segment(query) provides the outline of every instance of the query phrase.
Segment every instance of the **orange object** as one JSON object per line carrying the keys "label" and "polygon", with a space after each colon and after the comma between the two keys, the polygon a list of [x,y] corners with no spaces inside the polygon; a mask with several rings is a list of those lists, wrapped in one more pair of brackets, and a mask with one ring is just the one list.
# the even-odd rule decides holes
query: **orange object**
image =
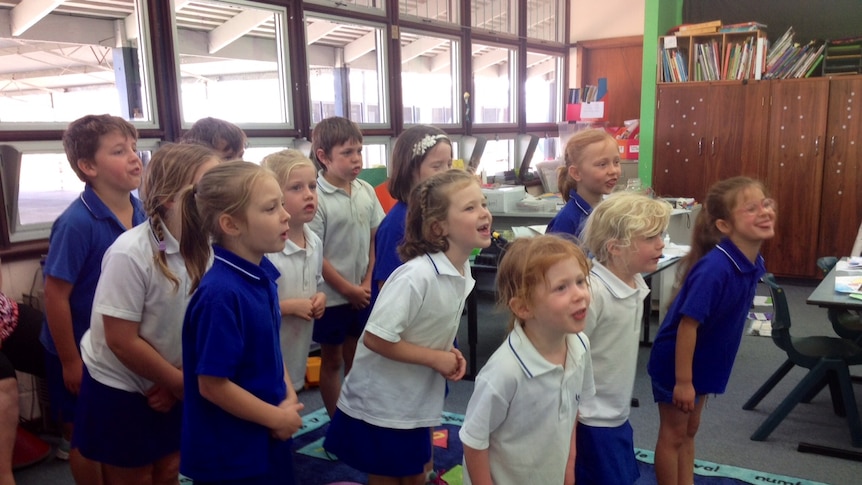
{"label": "orange object", "polygon": [[393,198],[389,192],[388,187],[388,179],[375,187],[375,192],[380,203],[384,211],[384,213],[388,213],[391,208],[398,202],[395,198]]}
{"label": "orange object", "polygon": [[306,382],[307,386],[311,387],[319,385],[320,376],[321,358],[316,356],[308,357],[307,363],[306,378]]}
{"label": "orange object", "polygon": [[45,459],[50,455],[51,449],[50,445],[38,437],[19,426],[17,429],[17,434],[14,448],[13,459],[13,468],[16,469],[37,463]]}

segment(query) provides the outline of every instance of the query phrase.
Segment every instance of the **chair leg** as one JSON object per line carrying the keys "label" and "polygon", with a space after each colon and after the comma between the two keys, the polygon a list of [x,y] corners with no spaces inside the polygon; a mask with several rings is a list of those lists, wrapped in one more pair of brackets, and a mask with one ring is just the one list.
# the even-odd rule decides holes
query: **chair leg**
{"label": "chair leg", "polygon": [[831,389],[832,389],[833,380],[824,378],[819,384],[811,389],[801,400],[802,403],[809,404],[826,386],[828,384],[830,385],[830,392],[832,392],[834,403],[834,393]]}
{"label": "chair leg", "polygon": [[751,397],[742,407],[745,410],[753,410],[756,406],[795,365],[792,361],[788,359],[770,376],[767,380]]}
{"label": "chair leg", "polygon": [[840,376],[837,369],[835,370],[831,370],[827,372],[829,388],[830,388],[830,394],[833,406],[833,410],[836,415],[841,417],[845,417],[847,413],[843,395],[844,393]]}
{"label": "chair leg", "polygon": [[860,422],[859,412],[855,398],[852,380],[847,366],[836,368],[837,379],[839,383],[843,397],[843,404],[846,411],[846,417],[851,437],[851,442],[854,447],[862,447],[862,422]]}
{"label": "chair leg", "polygon": [[818,364],[807,373],[805,377],[801,380],[752,435],[750,439],[756,441],[764,441],[769,435],[801,400],[810,391],[813,386],[817,386],[821,380],[825,378],[824,365]]}

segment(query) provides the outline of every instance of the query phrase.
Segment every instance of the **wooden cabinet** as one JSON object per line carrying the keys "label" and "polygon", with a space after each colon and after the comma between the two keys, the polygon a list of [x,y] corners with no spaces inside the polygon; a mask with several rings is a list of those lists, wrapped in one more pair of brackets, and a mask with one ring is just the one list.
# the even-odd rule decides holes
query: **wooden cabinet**
{"label": "wooden cabinet", "polygon": [[658,86],[653,186],[658,195],[676,197],[692,197],[699,201],[703,200],[710,185],[717,180],[740,174],[761,178],[765,171],[769,83],[759,83],[727,82],[684,84],[665,84]]}

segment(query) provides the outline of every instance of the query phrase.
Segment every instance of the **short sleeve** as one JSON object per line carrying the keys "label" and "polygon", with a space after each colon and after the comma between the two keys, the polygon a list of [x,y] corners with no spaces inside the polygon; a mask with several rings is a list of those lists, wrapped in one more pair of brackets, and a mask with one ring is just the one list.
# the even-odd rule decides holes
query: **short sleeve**
{"label": "short sleeve", "polygon": [[490,436],[505,421],[508,414],[511,399],[505,391],[501,392],[499,388],[507,388],[506,382],[493,382],[481,374],[476,380],[473,393],[468,404],[463,425],[459,433],[462,443],[474,449],[481,450],[487,449],[490,445]]}
{"label": "short sleeve", "polygon": [[195,317],[197,321],[195,343],[198,360],[195,371],[196,375],[205,375],[219,377],[231,377],[239,363],[241,359],[243,350],[243,336],[239,319],[239,312],[233,295],[212,295],[200,295],[199,301],[206,301],[207,304],[198,306]]}

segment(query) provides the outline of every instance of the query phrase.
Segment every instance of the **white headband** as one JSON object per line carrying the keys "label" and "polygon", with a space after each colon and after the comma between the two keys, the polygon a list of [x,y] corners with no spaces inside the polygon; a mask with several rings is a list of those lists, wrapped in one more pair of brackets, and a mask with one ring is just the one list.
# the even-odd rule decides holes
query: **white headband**
{"label": "white headband", "polygon": [[414,144],[412,152],[414,157],[419,157],[424,156],[427,151],[432,147],[435,146],[440,139],[449,139],[445,134],[439,134],[435,135],[431,134],[428,134]]}

